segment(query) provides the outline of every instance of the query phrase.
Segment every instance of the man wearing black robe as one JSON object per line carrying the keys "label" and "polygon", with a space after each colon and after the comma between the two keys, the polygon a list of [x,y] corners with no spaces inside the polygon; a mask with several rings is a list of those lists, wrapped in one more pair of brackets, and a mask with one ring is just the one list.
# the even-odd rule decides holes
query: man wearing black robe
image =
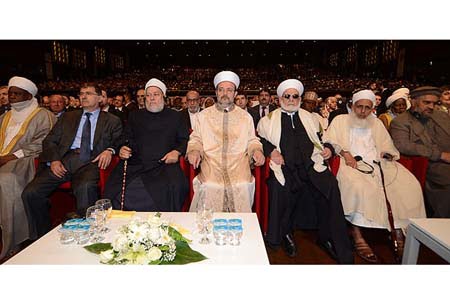
{"label": "man wearing black robe", "polygon": [[[185,153],[189,136],[188,129],[180,114],[175,111],[164,107],[164,98],[166,91],[165,85],[157,79],[150,79],[145,88],[146,92],[145,109],[134,111],[130,113],[124,136],[125,143],[120,150],[119,156],[123,159],[127,159],[126,185],[123,209],[139,211],[181,211],[183,203],[188,192],[188,182],[178,163],[179,156]],[[112,173],[105,187],[105,197],[112,199],[113,206],[116,210],[121,208],[121,201],[124,161],[122,161]]]}
{"label": "man wearing black robe", "polygon": [[292,233],[297,228],[318,228],[318,237],[317,244],[339,263],[349,264],[353,262],[353,256],[347,230],[337,181],[330,171],[323,165],[323,161],[331,156],[332,150],[331,145],[320,146],[320,141],[317,135],[318,125],[312,115],[303,109],[299,109],[303,86],[299,80],[287,80],[281,84],[277,90],[280,100],[281,108],[274,111],[259,122],[258,128],[265,155],[271,157],[271,173],[268,180],[269,194],[269,221],[266,239],[270,246],[282,245],[288,256],[295,257],[298,253]]}

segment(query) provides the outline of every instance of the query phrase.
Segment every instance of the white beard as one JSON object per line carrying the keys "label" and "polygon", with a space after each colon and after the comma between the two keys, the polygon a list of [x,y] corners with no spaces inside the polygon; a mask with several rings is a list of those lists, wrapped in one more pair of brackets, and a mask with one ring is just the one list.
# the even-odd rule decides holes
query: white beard
{"label": "white beard", "polygon": [[280,100],[280,105],[283,110],[287,112],[295,112],[299,110],[301,105],[301,103],[300,101],[298,105],[286,105],[281,101]]}
{"label": "white beard", "polygon": [[349,114],[349,124],[350,128],[370,128],[372,125],[375,118],[376,117],[372,114],[370,114],[367,118],[363,119],[357,117],[355,113],[352,111],[350,111]]}

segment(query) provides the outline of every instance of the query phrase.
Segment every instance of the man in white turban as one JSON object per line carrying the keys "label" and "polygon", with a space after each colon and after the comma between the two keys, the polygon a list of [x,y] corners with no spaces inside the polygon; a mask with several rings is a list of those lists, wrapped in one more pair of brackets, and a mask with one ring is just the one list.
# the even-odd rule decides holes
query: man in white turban
{"label": "man in white turban", "polygon": [[145,86],[145,109],[135,110],[129,116],[128,122],[125,128],[124,141],[129,141],[120,148],[119,157],[123,160],[114,170],[109,178],[105,188],[105,197],[112,199],[114,209],[121,209],[122,191],[122,183],[124,171],[124,160],[127,160],[126,188],[123,209],[139,211],[181,211],[184,202],[189,188],[187,179],[180,167],[179,160],[185,153],[189,134],[187,126],[183,119],[181,114],[164,106],[167,88],[163,82],[155,78],[151,78]]}
{"label": "man in white turban", "polygon": [[245,111],[233,103],[236,96],[240,81],[238,75],[230,71],[221,71],[214,77],[214,84],[216,91],[217,100],[216,104],[199,112],[190,137],[187,150],[187,156],[190,163],[196,168],[201,167],[200,174],[193,179],[194,197],[191,204],[190,210],[195,212],[203,199],[209,199],[214,211],[225,212],[251,212],[254,196],[255,182],[250,169],[251,159],[258,166],[264,164],[265,159],[262,150],[262,146],[255,134],[255,130],[251,116]]}
{"label": "man in white turban", "polygon": [[323,145],[318,135],[320,131],[318,120],[307,111],[300,108],[303,85],[298,79],[288,79],[280,84],[277,89],[281,107],[273,111],[259,121],[257,130],[263,144],[265,155],[270,157],[270,163],[271,173],[268,181],[269,193],[269,224],[266,239],[270,247],[276,247],[281,244],[288,256],[293,257],[297,256],[297,247],[294,240],[293,231],[297,228],[318,228],[317,244],[339,263],[348,264],[353,263],[353,255],[348,235],[337,182],[323,161],[331,157],[333,150],[330,145]]}
{"label": "man in white turban", "polygon": [[[397,259],[401,259],[404,243],[404,238],[401,230],[407,227],[409,218],[425,218],[424,204],[421,187],[416,178],[405,168],[394,160],[399,159],[400,155],[382,122],[374,116],[372,112],[376,101],[374,93],[369,90],[363,90],[354,94],[352,100],[352,111],[347,115],[340,115],[335,118],[324,135],[324,141],[332,144],[336,152],[341,156],[339,169],[337,175],[345,215],[347,220],[352,224],[351,231],[357,255],[369,262],[375,263],[379,260],[362,235],[360,227],[379,228],[388,229],[395,238],[397,246]],[[393,220],[389,221],[389,205]],[[387,194],[387,200],[384,192],[384,188]],[[384,183],[381,175],[384,174]]]}
{"label": "man in white turban", "polygon": [[34,158],[42,152],[42,142],[56,122],[56,118],[50,111],[38,107],[38,103],[35,97],[38,89],[33,82],[25,78],[16,76],[10,79],[8,86],[8,99],[11,105],[11,110],[0,116],[0,223],[3,247],[0,255],[0,259],[19,248],[20,244],[29,238],[28,222],[21,196],[23,189],[33,178],[35,174]]}
{"label": "man in white turban", "polygon": [[393,119],[399,115],[406,111],[407,107],[408,97],[409,97],[407,93],[401,92],[394,92],[387,100],[386,102],[387,112],[380,115],[379,118],[382,122],[388,131],[389,130],[390,124]]}

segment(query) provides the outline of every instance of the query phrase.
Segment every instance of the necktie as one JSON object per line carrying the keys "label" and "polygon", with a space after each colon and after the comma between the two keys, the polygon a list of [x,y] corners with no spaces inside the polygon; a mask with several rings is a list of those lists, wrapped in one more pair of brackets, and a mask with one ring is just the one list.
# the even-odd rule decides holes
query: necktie
{"label": "necktie", "polygon": [[82,132],[81,142],[80,149],[80,161],[84,162],[88,162],[90,160],[91,152],[90,142],[91,140],[91,127],[90,116],[93,114],[89,112],[85,113],[86,117],[86,120],[83,127]]}
{"label": "necktie", "polygon": [[265,111],[266,107],[262,107],[261,118],[265,116]]}

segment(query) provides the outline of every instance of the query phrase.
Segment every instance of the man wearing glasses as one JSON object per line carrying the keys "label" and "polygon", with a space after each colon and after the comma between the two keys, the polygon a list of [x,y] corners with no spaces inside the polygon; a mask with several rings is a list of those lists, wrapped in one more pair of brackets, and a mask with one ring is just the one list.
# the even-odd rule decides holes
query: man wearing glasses
{"label": "man wearing glasses", "polygon": [[357,255],[368,262],[377,263],[378,258],[364,238],[360,227],[388,229],[392,233],[396,249],[397,259],[401,260],[404,243],[402,229],[406,229],[410,218],[425,218],[425,211],[421,187],[414,175],[401,165],[394,161],[399,159],[400,155],[383,123],[372,113],[376,102],[375,94],[369,90],[362,90],[354,94],[352,98],[352,111],[348,114],[336,116],[325,133],[324,140],[332,144],[337,153],[341,156],[339,169],[337,175],[345,216],[351,224],[351,231]]}
{"label": "man wearing glasses", "polygon": [[262,150],[262,146],[255,134],[252,118],[248,113],[241,109],[236,108],[234,101],[240,81],[238,75],[230,71],[221,71],[214,77],[214,84],[218,101],[214,105],[203,110],[198,115],[188,142],[187,155],[189,162],[196,168],[201,167],[200,174],[193,179],[194,196],[190,209],[192,211],[197,211],[197,206],[204,199],[211,200],[214,211],[223,212],[251,212],[255,189],[255,180],[251,174],[250,165],[252,159],[256,166],[263,165],[265,160]]}
{"label": "man wearing glasses", "polygon": [[72,189],[77,201],[77,213],[82,217],[88,207],[93,205],[98,198],[98,191],[99,169],[104,169],[108,167],[114,154],[118,151],[122,129],[121,121],[118,117],[100,110],[101,90],[96,84],[85,83],[81,88],[79,93],[82,109],[64,113],[43,142],[43,151],[40,157],[41,168],[34,179],[24,190],[22,197],[29,220],[31,240],[40,237],[51,229],[48,198],[57,187],[64,182],[71,181]]}
{"label": "man wearing glasses", "polygon": [[198,113],[201,111],[200,104],[200,96],[198,92],[194,90],[191,90],[187,92],[186,97],[186,103],[187,107],[180,111],[181,115],[182,115],[189,130],[193,129],[192,128]]}
{"label": "man wearing glasses", "polygon": [[298,251],[292,232],[297,228],[318,228],[318,245],[339,263],[348,264],[353,263],[353,256],[345,222],[337,181],[323,162],[332,156],[333,148],[329,145],[323,145],[319,137],[319,124],[316,118],[308,112],[300,108],[301,102],[301,96],[304,90],[303,84],[298,79],[289,79],[282,82],[277,89],[281,107],[275,110],[260,120],[257,130],[264,148],[265,155],[270,157],[270,166],[271,170],[268,182],[269,192],[269,223],[266,237],[269,247],[275,248],[281,245],[288,256],[295,257]]}

